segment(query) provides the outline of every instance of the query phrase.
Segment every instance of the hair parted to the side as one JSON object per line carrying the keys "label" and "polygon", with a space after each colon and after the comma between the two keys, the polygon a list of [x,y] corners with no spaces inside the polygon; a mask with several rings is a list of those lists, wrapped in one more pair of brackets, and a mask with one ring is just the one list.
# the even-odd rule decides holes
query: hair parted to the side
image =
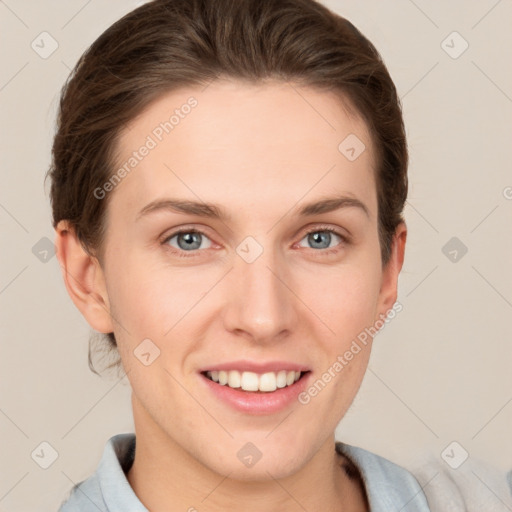
{"label": "hair parted to the side", "polygon": [[[46,176],[51,178],[50,196],[54,228],[62,219],[69,220],[85,250],[102,262],[105,236],[105,217],[109,196],[99,200],[92,192],[107,182],[116,170],[116,145],[121,129],[164,93],[187,86],[206,85],[218,77],[248,81],[254,83],[270,79],[332,91],[349,101],[368,126],[376,149],[377,166],[376,173],[379,235],[382,265],[389,261],[394,232],[400,221],[408,190],[408,152],[400,102],[393,82],[379,54],[371,42],[348,21],[314,0],[153,0],[130,12],[107,29],[82,55],[62,89],[50,167]],[[117,345],[113,332],[105,335],[107,348],[117,353]],[[96,373],[91,357],[91,337],[89,349],[89,367]],[[122,365],[119,358],[107,368]]]}

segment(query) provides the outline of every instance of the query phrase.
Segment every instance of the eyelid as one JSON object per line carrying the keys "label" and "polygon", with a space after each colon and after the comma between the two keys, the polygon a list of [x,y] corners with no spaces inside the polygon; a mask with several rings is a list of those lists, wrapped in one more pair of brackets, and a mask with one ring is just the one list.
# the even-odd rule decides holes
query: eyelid
{"label": "eyelid", "polygon": [[351,242],[352,239],[350,234],[346,230],[339,227],[327,224],[315,224],[311,226],[306,228],[304,232],[303,237],[309,235],[307,234],[313,233],[319,231],[327,231],[332,232],[336,234],[346,242]]}
{"label": "eyelid", "polygon": [[188,233],[192,232],[199,233],[211,239],[212,239],[208,232],[209,232],[208,228],[202,226],[198,227],[195,225],[184,225],[171,230],[170,232],[167,232],[159,238],[161,243],[165,243],[171,238],[183,232]]}
{"label": "eyelid", "polygon": [[168,242],[177,235],[181,233],[196,233],[201,235],[209,239],[212,246],[219,246],[208,233],[208,229],[205,227],[197,228],[199,227],[185,225],[174,229],[160,237],[159,238],[161,246],[164,246],[172,253],[179,256],[194,256],[199,253],[208,250],[206,249],[199,249],[191,251],[186,251],[177,249],[169,245]]}

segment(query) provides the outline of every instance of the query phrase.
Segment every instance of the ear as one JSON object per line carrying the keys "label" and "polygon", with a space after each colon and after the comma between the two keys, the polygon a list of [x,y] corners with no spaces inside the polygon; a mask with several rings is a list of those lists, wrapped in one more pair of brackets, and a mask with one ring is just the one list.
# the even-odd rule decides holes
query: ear
{"label": "ear", "polygon": [[385,316],[387,312],[393,307],[397,299],[397,287],[399,274],[403,265],[407,232],[406,224],[402,221],[397,227],[393,237],[390,257],[388,262],[383,268],[380,293],[378,303],[378,314]]}
{"label": "ear", "polygon": [[60,221],[55,229],[56,233],[55,246],[56,244],[57,255],[66,288],[72,300],[92,328],[99,332],[106,333],[113,332],[113,325],[110,313],[110,308],[104,275],[103,271],[98,260],[85,251],[77,237],[74,228],[66,221]]}

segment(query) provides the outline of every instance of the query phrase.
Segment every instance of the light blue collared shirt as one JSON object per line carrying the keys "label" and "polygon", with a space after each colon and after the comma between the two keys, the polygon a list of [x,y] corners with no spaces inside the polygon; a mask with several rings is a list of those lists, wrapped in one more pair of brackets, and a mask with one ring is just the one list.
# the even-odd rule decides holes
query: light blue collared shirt
{"label": "light blue collared shirt", "polygon": [[[72,489],[69,498],[61,506],[58,512],[149,512],[136,496],[127,479],[125,474],[131,466],[135,451],[135,433],[125,433],[113,436],[107,442],[100,462],[95,473]],[[337,451],[343,453],[356,465],[363,479],[369,501],[371,512],[431,512],[421,486],[410,472],[386,459],[363,449],[339,442],[335,443]]]}

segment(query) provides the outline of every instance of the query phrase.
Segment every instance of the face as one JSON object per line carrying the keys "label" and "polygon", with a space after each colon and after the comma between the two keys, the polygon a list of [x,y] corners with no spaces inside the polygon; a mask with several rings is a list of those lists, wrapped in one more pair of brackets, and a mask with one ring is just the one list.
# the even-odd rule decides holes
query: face
{"label": "face", "polygon": [[[110,312],[123,364],[133,389],[133,404],[137,432],[184,451],[212,471],[225,475],[233,471],[240,479],[265,477],[268,471],[277,478],[297,471],[324,446],[331,445],[335,428],[347,410],[360,385],[369,358],[370,341],[348,360],[344,356],[358,336],[393,305],[383,291],[384,276],[378,236],[374,149],[364,122],[348,112],[339,98],[329,93],[282,83],[252,85],[218,80],[206,88],[175,91],[156,101],[122,133],[119,143],[119,167],[134,157],[137,162],[109,194],[104,274]],[[278,387],[275,392],[242,391],[209,380],[206,371],[237,386],[236,370],[253,370],[241,380],[247,385]],[[354,134],[367,148],[354,160],[351,150],[339,145],[350,134]],[[282,388],[284,371],[303,371],[295,384]],[[246,454],[262,453],[260,461],[251,468],[240,462]],[[178,108],[171,127],[164,124]],[[253,373],[270,375],[255,381]]]}

